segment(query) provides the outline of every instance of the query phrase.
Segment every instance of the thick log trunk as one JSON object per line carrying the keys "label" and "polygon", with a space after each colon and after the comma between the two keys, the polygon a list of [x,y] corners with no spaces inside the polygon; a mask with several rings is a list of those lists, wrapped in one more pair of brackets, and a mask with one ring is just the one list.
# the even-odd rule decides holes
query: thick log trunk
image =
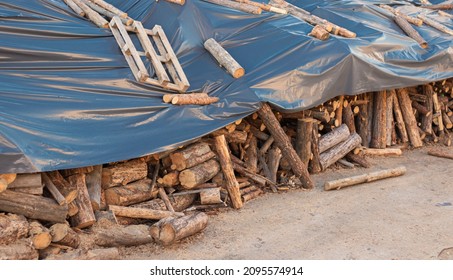
{"label": "thick log trunk", "polygon": [[37,260],[39,256],[37,251],[31,244],[30,240],[24,239],[20,239],[22,240],[18,240],[14,243],[6,245],[0,245],[0,260]]}
{"label": "thick log trunk", "polygon": [[39,250],[47,248],[51,243],[52,239],[51,235],[48,229],[42,225],[37,221],[33,221],[30,223],[29,234],[30,238],[34,248]]}
{"label": "thick log trunk", "polygon": [[240,196],[239,190],[239,186],[235,176],[233,166],[231,161],[230,152],[229,152],[225,137],[223,135],[214,137],[215,146],[220,164],[224,177],[225,186],[227,190],[233,206],[236,210],[242,207],[242,202]]}
{"label": "thick log trunk", "polygon": [[313,123],[311,149],[313,158],[311,160],[309,164],[309,169],[311,173],[316,174],[322,171],[322,168],[320,162],[319,142],[318,129],[318,125],[315,121],[315,123]]}
{"label": "thick log trunk", "polygon": [[252,134],[248,148],[246,149],[245,162],[247,169],[254,173],[256,173],[258,164],[257,153],[258,149],[257,144],[257,138],[253,135]]}
{"label": "thick log trunk", "polygon": [[315,120],[311,118],[307,118],[303,119],[299,119],[297,123],[296,146],[296,151],[303,163],[307,166],[309,162],[312,157],[311,147],[312,137],[313,124]]}
{"label": "thick log trunk", "polygon": [[174,170],[181,171],[185,169],[190,168],[199,164],[209,159],[209,158],[203,161],[198,161],[198,158],[202,157],[205,155],[210,154],[211,150],[208,144],[204,142],[199,142],[201,143],[196,143],[170,154],[170,158],[172,163],[171,168]]}
{"label": "thick log trunk", "polygon": [[61,194],[62,194],[68,204],[72,202],[77,197],[78,191],[76,187],[76,186],[69,184],[65,178],[57,171],[47,172],[46,174],[50,180]]}
{"label": "thick log trunk", "polygon": [[342,142],[346,140],[350,135],[351,134],[347,125],[345,124],[344,124],[333,130],[331,132],[327,133],[320,137],[319,142],[319,153],[322,153]]}
{"label": "thick log trunk", "polygon": [[326,191],[330,190],[339,189],[350,186],[363,183],[371,182],[382,179],[399,176],[403,175],[406,171],[405,167],[401,166],[393,169],[389,169],[370,173],[336,180],[327,182],[325,183],[324,188]]}
{"label": "thick log trunk", "polygon": [[153,242],[153,238],[151,236],[149,231],[149,227],[145,225],[132,225],[128,226],[119,226],[111,227],[107,229],[96,229],[95,234],[95,244],[101,246],[106,247],[129,246],[134,246],[141,245]]}
{"label": "thick log trunk", "polygon": [[86,250],[81,250],[81,249],[68,252],[61,254],[52,254],[45,258],[45,260],[119,260],[120,256],[118,248],[113,247],[113,248],[98,249]]}
{"label": "thick log trunk", "polygon": [[150,228],[150,232],[153,238],[157,243],[165,245],[169,245],[177,241],[197,233],[203,230],[207,226],[208,220],[208,216],[202,212],[196,213],[179,218],[173,219],[165,219],[155,224]]}
{"label": "thick log trunk", "polygon": [[103,168],[102,173],[102,188],[107,189],[112,187],[121,186],[127,185],[128,183],[140,180],[146,178],[148,170],[146,162],[141,159],[137,159],[126,162],[114,165],[114,166]]}
{"label": "thick log trunk", "polygon": [[[101,7],[94,3],[89,0],[82,0],[85,4],[98,13],[110,19],[111,19],[116,16],[118,15],[114,13]],[[121,22],[125,25],[128,26],[132,25],[133,21],[133,19],[126,17],[128,18],[124,18],[120,17]]]}
{"label": "thick log trunk", "polygon": [[343,122],[348,128],[350,132],[351,133],[352,133],[356,132],[355,123],[354,113],[353,113],[351,104],[349,103],[343,110]]}
{"label": "thick log trunk", "polygon": [[314,37],[320,40],[327,40],[330,36],[329,32],[326,31],[322,26],[318,25],[316,25],[309,34],[309,35]]}
{"label": "thick log trunk", "polygon": [[108,22],[100,15],[96,12],[90,8],[84,3],[83,4],[82,0],[72,0],[85,14],[86,17],[91,21],[101,28],[107,28],[108,26]]}
{"label": "thick log trunk", "polygon": [[411,38],[415,40],[423,49],[427,48],[428,44],[421,36],[418,32],[418,31],[413,28],[406,19],[399,15],[394,16],[394,20],[399,27]]}
{"label": "thick log trunk", "polygon": [[127,13],[124,12],[120,10],[114,6],[102,0],[89,0],[97,5],[117,15],[121,18],[126,18],[128,17]]}
{"label": "thick log trunk", "polygon": [[365,102],[358,105],[359,111],[357,117],[356,124],[357,132],[362,139],[362,146],[367,147],[369,147],[368,136],[368,106],[369,96],[368,94],[364,94],[361,96],[365,99],[359,101],[363,101]]}
{"label": "thick log trunk", "polygon": [[361,141],[360,137],[357,133],[353,133],[344,141],[338,144],[332,148],[325,152],[320,155],[320,162],[323,170],[325,170],[331,165],[343,157],[350,152],[355,148],[360,145]]}
{"label": "thick log trunk", "polygon": [[408,93],[406,89],[399,89],[397,96],[401,110],[404,120],[409,139],[413,147],[417,148],[422,146],[423,144],[420,138],[419,132],[417,126],[417,122],[413,113],[412,108],[411,101]]}
{"label": "thick log trunk", "polygon": [[268,154],[268,165],[271,176],[269,179],[274,182],[278,183],[277,180],[277,174],[282,156],[280,149],[277,147],[275,147],[271,149]]}
{"label": "thick log trunk", "polygon": [[62,206],[58,205],[53,199],[37,196],[14,192],[14,191],[7,190],[0,194],[0,211],[10,212],[11,213],[20,214],[32,219],[54,222],[65,222],[68,211],[68,207],[66,205]]}
{"label": "thick log trunk", "polygon": [[201,184],[206,182],[214,177],[220,170],[219,164],[216,160],[212,159],[201,164],[188,169],[183,170],[180,174],[179,178],[181,185],[184,189],[191,189]]}
{"label": "thick log trunk", "polygon": [[29,224],[27,220],[24,216],[20,215],[10,214],[6,214],[0,213],[0,244],[7,245],[13,243],[17,240],[28,236],[29,230]]}
{"label": "thick log trunk", "polygon": [[386,146],[392,146],[392,137],[394,129],[393,105],[393,103],[394,94],[392,94],[392,91],[387,91],[386,100],[386,133],[385,131],[386,137]]}
{"label": "thick log trunk", "polygon": [[123,217],[134,218],[154,220],[158,220],[169,217],[185,215],[179,212],[174,212],[162,210],[158,210],[142,208],[132,207],[127,207],[112,205],[110,205],[109,208],[117,217]]}
{"label": "thick log trunk", "polygon": [[93,209],[91,203],[90,199],[86,185],[85,174],[76,174],[68,177],[68,182],[77,187],[78,195],[74,201],[79,210],[78,210],[77,214],[71,217],[71,222],[72,226],[81,229],[88,227],[92,225],[96,222]]}
{"label": "thick log trunk", "polygon": [[[219,64],[223,66],[234,78],[238,78],[242,77],[245,73],[244,69],[225,49],[217,42],[212,38],[209,39],[204,42],[204,47],[212,54]],[[209,2],[214,1],[232,2],[232,4],[236,4],[243,5],[241,4],[230,1],[218,0],[204,0]]]}
{"label": "thick log trunk", "polygon": [[202,205],[211,204],[217,204],[222,202],[220,194],[220,188],[212,188],[208,189],[203,189],[200,193],[200,202]]}
{"label": "thick log trunk", "polygon": [[287,159],[294,173],[301,181],[304,187],[310,189],[314,187],[314,183],[311,179],[306,166],[300,159],[293,147],[290,141],[283,130],[268,104],[264,103],[262,107],[258,112],[259,116],[270,132],[274,138],[276,144],[280,149],[282,153],[283,157]]}
{"label": "thick log trunk", "polygon": [[105,197],[107,205],[115,205],[126,206],[146,201],[153,198],[157,196],[157,189],[151,192],[151,179],[144,179],[121,187],[116,187],[105,190]]}
{"label": "thick log trunk", "polygon": [[387,97],[387,93],[386,90],[374,93],[374,113],[373,122],[372,137],[370,147],[377,148],[386,148],[386,125]]}
{"label": "thick log trunk", "polygon": [[204,1],[222,6],[228,7],[234,9],[253,14],[261,14],[262,11],[261,8],[257,7],[247,4],[243,3],[239,3],[227,0],[202,0]]}
{"label": "thick log trunk", "polygon": [[403,116],[396,93],[393,90],[389,93],[393,95],[393,108],[395,123],[396,127],[398,130],[401,141],[404,143],[408,142],[409,140]]}
{"label": "thick log trunk", "polygon": [[86,174],[86,184],[92,207],[94,211],[100,210],[101,199],[102,185],[102,165],[97,165],[99,166],[94,166],[92,171],[91,172]]}
{"label": "thick log trunk", "polygon": [[70,228],[68,224],[64,223],[59,223],[52,225],[50,228],[50,233],[52,238],[52,242],[57,244],[66,246],[74,248],[78,248],[80,244],[80,238],[78,234],[71,228]]}

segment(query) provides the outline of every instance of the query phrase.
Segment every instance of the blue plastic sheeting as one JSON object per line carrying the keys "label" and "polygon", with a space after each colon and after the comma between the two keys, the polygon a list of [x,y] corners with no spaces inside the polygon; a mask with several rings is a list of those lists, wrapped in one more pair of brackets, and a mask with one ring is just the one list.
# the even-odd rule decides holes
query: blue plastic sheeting
{"label": "blue plastic sheeting", "polygon": [[[208,90],[209,94],[220,98],[220,102],[207,106],[175,106],[162,103],[164,90],[136,82],[110,30],[100,29],[90,22],[72,12],[62,0],[17,1],[0,1],[0,173],[45,171],[99,164],[133,158],[175,147],[224,126],[257,110],[263,100],[269,102],[279,110],[296,111],[315,106],[340,94],[353,94],[421,84],[437,80],[453,77],[453,37],[427,26],[415,27],[430,45],[427,49],[422,49],[396,26],[389,13],[377,7],[376,3],[404,4],[403,11],[410,14],[425,13],[451,28],[453,24],[452,19],[440,17],[435,12],[414,6],[407,1],[291,1],[292,3],[358,34],[356,39],[333,36],[325,42],[308,36],[312,26],[292,16],[264,12],[260,15],[253,15],[198,0],[188,0],[183,7],[162,0],[158,2],[148,0],[108,1],[148,28],[158,24],[163,27],[191,84],[189,91]],[[203,49],[203,42],[213,36],[246,69],[246,75],[238,80],[233,78]]]}

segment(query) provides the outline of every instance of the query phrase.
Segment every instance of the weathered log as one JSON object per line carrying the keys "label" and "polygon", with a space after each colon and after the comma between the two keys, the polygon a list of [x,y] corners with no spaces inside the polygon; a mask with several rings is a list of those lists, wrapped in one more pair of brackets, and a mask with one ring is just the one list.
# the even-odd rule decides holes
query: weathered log
{"label": "weathered log", "polygon": [[277,147],[275,147],[271,149],[268,154],[268,167],[271,174],[270,180],[277,183],[277,174],[279,167],[280,161],[282,157],[282,155],[280,149]]}
{"label": "weathered log", "polygon": [[72,0],[85,14],[86,17],[91,21],[101,28],[107,28],[108,26],[108,22],[100,15],[89,7],[81,0]]}
{"label": "weathered log", "polygon": [[62,249],[58,246],[52,246],[52,244],[50,244],[50,246],[44,249],[39,250],[39,259],[43,259],[56,257],[60,253]]}
{"label": "weathered log", "polygon": [[392,91],[387,91],[386,98],[386,116],[385,120],[386,120],[385,128],[386,142],[386,146],[392,146],[392,136],[394,131],[395,131],[394,127],[393,106],[393,101],[394,95],[390,92]]}
{"label": "weathered log", "polygon": [[94,224],[96,220],[95,219],[94,212],[91,203],[86,185],[85,174],[80,173],[72,176],[68,177],[68,182],[73,185],[77,187],[78,195],[74,201],[79,210],[78,210],[77,214],[71,217],[71,224],[75,227],[81,229],[88,227]]}
{"label": "weathered log", "polygon": [[67,202],[65,198],[60,192],[56,186],[55,186],[46,173],[42,173],[42,179],[46,187],[49,191],[52,196],[59,205],[63,205],[68,203]]}
{"label": "weathered log", "polygon": [[113,166],[103,168],[102,173],[102,188],[106,189],[109,188],[123,185],[126,185],[131,182],[137,181],[143,179],[147,177],[148,170],[146,162],[142,159],[135,159],[123,163],[117,164]]}
{"label": "weathered log", "polygon": [[159,196],[163,201],[165,205],[167,210],[171,212],[175,212],[166,192],[164,188],[159,188],[158,191]]}
{"label": "weathered log", "polygon": [[93,167],[93,171],[90,172],[86,174],[86,184],[92,207],[94,211],[100,210],[100,206],[102,187],[102,165],[98,165]]}
{"label": "weathered log", "polygon": [[134,207],[126,207],[113,205],[109,205],[109,210],[114,211],[112,212],[117,216],[132,218],[146,219],[153,220],[159,220],[167,217],[180,216],[185,214],[178,212],[174,212],[163,210],[158,210],[142,208]]}
{"label": "weathered log", "polygon": [[78,207],[74,201],[70,202],[72,203],[67,204],[68,208],[68,216],[71,217],[77,214],[79,210]]}
{"label": "weathered log", "polygon": [[350,152],[355,148],[361,143],[361,138],[357,133],[353,133],[344,141],[338,144],[324,153],[320,154],[320,161],[322,169],[324,170],[331,165],[343,157]]}
{"label": "weathered log", "polygon": [[352,133],[356,132],[354,115],[351,104],[349,103],[343,110],[343,120],[342,118],[343,123],[347,126],[350,132],[351,133]]}
{"label": "weathered log", "polygon": [[22,239],[7,245],[0,245],[0,260],[37,260],[39,256],[37,251],[31,244],[30,240]]}
{"label": "weathered log", "polygon": [[105,210],[107,211],[95,211],[96,225],[113,225],[118,224],[118,220],[113,211],[109,210]]}
{"label": "weathered log", "polygon": [[338,104],[335,110],[334,116],[335,118],[334,125],[335,127],[339,127],[342,123],[343,115],[343,109],[344,97],[345,96],[341,95],[338,97],[337,104]]}
{"label": "weathered log", "polygon": [[180,5],[184,5],[185,4],[185,0],[166,0],[166,1]]}
{"label": "weathered log", "polygon": [[306,166],[299,158],[290,141],[283,130],[268,104],[264,103],[258,113],[261,119],[268,129],[274,138],[276,144],[280,149],[283,155],[289,162],[294,173],[301,181],[304,187],[310,189],[314,187],[314,183],[311,179]]}
{"label": "weathered log", "polygon": [[85,12],[78,6],[72,1],[74,0],[64,0],[64,1],[74,12],[80,16],[84,17],[85,16]]}
{"label": "weathered log", "polygon": [[446,129],[450,129],[453,128],[453,124],[452,122],[445,111],[442,111],[442,115],[443,123]]}
{"label": "weathered log", "polygon": [[200,142],[196,143],[170,154],[170,158],[172,163],[172,169],[180,171],[198,165],[204,161],[198,162],[198,158],[202,157],[212,151],[209,146],[206,142]]}
{"label": "weathered log", "polygon": [[366,159],[366,158],[360,155],[357,155],[353,153],[349,153],[346,155],[346,159],[348,159],[348,160],[356,163],[365,168],[369,168],[371,166],[369,162]]}
{"label": "weathered log", "polygon": [[330,36],[329,32],[324,28],[320,25],[316,25],[308,35],[312,36],[320,40],[327,40]]}
{"label": "weathered log", "polygon": [[397,92],[397,96],[401,110],[408,135],[411,143],[414,148],[421,147],[423,144],[420,137],[417,127],[417,122],[413,113],[412,110],[411,99],[410,101],[409,95],[406,89],[399,89]]}
{"label": "weathered log", "polygon": [[0,193],[6,190],[8,186],[8,184],[6,180],[2,178],[0,178]]}
{"label": "weathered log", "polygon": [[15,179],[10,183],[8,183],[8,189],[29,188],[38,187],[42,187],[42,183],[41,174],[39,173],[33,173],[29,174],[18,174]]}
{"label": "weathered log", "polygon": [[150,232],[154,240],[158,243],[164,245],[169,245],[175,242],[199,232],[206,228],[208,221],[208,217],[205,213],[201,212],[197,212],[180,218],[165,219],[155,224],[150,228]]}
{"label": "weathered log", "polygon": [[247,4],[243,3],[239,3],[228,0],[203,0],[203,1],[211,3],[218,5],[227,7],[249,13],[254,14],[261,14],[262,11],[261,8],[257,7]]}
{"label": "weathered log", "polygon": [[271,180],[264,177],[258,174],[254,173],[250,171],[242,165],[244,163],[232,155],[231,156],[233,167],[234,171],[235,171],[248,178],[262,186],[264,186],[267,184],[265,183],[274,184]]}
{"label": "weathered log", "polygon": [[109,205],[115,205],[126,206],[146,201],[157,196],[157,189],[151,192],[151,179],[144,179],[130,184],[125,186],[110,188],[104,191],[106,203]]}
{"label": "weathered log", "polygon": [[453,161],[453,153],[445,152],[447,151],[433,150],[429,150],[428,153],[428,155],[444,158],[448,159],[452,159]]}
{"label": "weathered log", "polygon": [[423,49],[427,48],[428,44],[421,36],[418,32],[418,31],[413,28],[405,18],[400,15],[395,15],[394,20],[399,27],[411,38],[415,40]]}
{"label": "weathered log", "polygon": [[[218,61],[221,66],[225,67],[228,72],[235,78],[240,78],[245,74],[245,70],[221,45],[212,38],[205,41],[204,46],[213,57]],[[240,4],[231,1],[221,0],[204,0],[209,2],[214,1],[226,2],[230,2],[234,4]]]}
{"label": "weathered log", "polygon": [[406,14],[400,12],[389,6],[384,4],[380,4],[379,6],[389,11],[395,15],[403,18],[407,21],[417,26],[421,26],[423,23],[424,22],[420,19],[406,15]]}
{"label": "weathered log", "polygon": [[134,246],[141,245],[153,242],[153,238],[151,236],[149,231],[149,227],[145,225],[132,225],[128,226],[118,226],[112,227],[105,229],[96,229],[95,234],[95,244],[101,246],[106,247],[129,246]]}
{"label": "weathered log", "polygon": [[180,94],[180,95],[173,97],[171,103],[174,105],[208,105],[219,101],[219,97],[205,96],[193,96],[189,94]]}
{"label": "weathered log", "polygon": [[13,243],[17,240],[28,236],[29,230],[29,224],[25,217],[21,215],[0,213],[0,244],[7,245]]}
{"label": "weathered log", "polygon": [[179,179],[182,187],[186,189],[191,189],[201,184],[206,182],[214,177],[220,170],[219,164],[216,160],[212,159],[203,163],[188,169],[183,170],[179,175]]}
{"label": "weathered log", "polygon": [[121,18],[126,18],[128,17],[127,13],[124,12],[120,10],[114,6],[102,0],[89,0],[97,5],[117,15]]}
{"label": "weathered log", "polygon": [[3,211],[23,215],[29,218],[34,219],[53,222],[64,222],[66,219],[68,208],[66,205],[61,206],[56,203],[53,199],[44,197],[20,193],[8,190],[7,190],[0,194],[0,211]]}
{"label": "weathered log", "polygon": [[[84,3],[96,12],[110,19],[118,15],[94,3],[89,0],[82,0]],[[128,26],[132,25],[133,21],[134,20],[128,17],[120,17],[121,22],[125,25]]]}
{"label": "weathered log", "polygon": [[392,91],[389,91],[392,96],[393,94],[393,109],[394,115],[395,125],[398,130],[400,138],[402,143],[405,143],[409,141],[409,140],[403,116],[396,93],[394,90],[390,90]]}
{"label": "weathered log", "polygon": [[166,187],[173,187],[179,185],[179,171],[174,171],[165,175],[161,178],[157,179],[157,182],[161,185],[165,186]]}
{"label": "weathered log", "polygon": [[71,251],[61,254],[51,254],[46,257],[45,260],[116,260],[120,259],[119,249],[114,247],[112,248],[104,248],[100,249],[84,250],[80,249]]}
{"label": "weathered log", "polygon": [[284,9],[279,8],[266,4],[252,1],[248,0],[233,0],[240,3],[245,3],[249,5],[255,6],[260,8],[263,10],[276,13],[283,14],[287,14],[287,11]]}
{"label": "weathered log", "polygon": [[361,136],[362,140],[362,146],[367,147],[369,147],[368,136],[368,111],[369,95],[367,94],[363,94],[362,96],[363,100],[359,100],[359,101],[363,101],[365,102],[358,105],[359,110],[356,121],[356,125],[357,133]]}
{"label": "weathered log", "polygon": [[438,10],[452,10],[453,8],[453,4],[449,3],[438,3],[440,4],[427,5],[423,5],[422,7],[427,9]]}
{"label": "weathered log", "polygon": [[257,171],[258,162],[257,153],[258,149],[257,144],[257,139],[252,133],[249,145],[247,149],[246,148],[245,163],[247,169],[254,173],[258,172]]}
{"label": "weathered log", "polygon": [[262,145],[260,149],[259,148],[259,153],[263,154],[267,153],[267,151],[274,142],[275,140],[273,136],[270,136]]}
{"label": "weathered log", "polygon": [[312,141],[311,146],[312,156],[313,156],[309,163],[309,169],[311,173],[316,174],[322,171],[322,169],[319,156],[320,156],[319,147],[318,125],[317,123],[316,123],[317,122],[313,123],[312,136]]}
{"label": "weathered log", "polygon": [[436,123],[437,124],[439,132],[440,134],[444,129],[444,125],[442,116],[442,112],[440,103],[438,99],[438,95],[435,91],[432,96],[433,105],[433,109],[435,113],[433,116],[433,121],[436,120],[435,124]]}
{"label": "weathered log", "polygon": [[69,184],[65,178],[58,171],[47,172],[46,174],[50,180],[61,194],[62,194],[68,204],[72,202],[77,197],[78,193],[76,186]]}
{"label": "weathered log", "polygon": [[61,175],[66,178],[67,177],[74,175],[83,173],[84,174],[92,172],[94,170],[94,166],[87,166],[85,167],[76,168],[70,169],[60,170]]}
{"label": "weathered log", "polygon": [[0,179],[3,179],[6,183],[8,185],[12,183],[16,179],[17,175],[18,174],[12,173],[8,173],[10,174],[0,174]]}
{"label": "weathered log", "polygon": [[417,17],[420,19],[426,24],[444,33],[451,35],[453,35],[453,30],[442,24],[441,23],[431,19],[422,14],[418,14]]}
{"label": "weathered log", "polygon": [[49,230],[37,221],[31,221],[29,225],[29,234],[32,244],[34,248],[39,250],[47,248],[51,243],[52,239]]}
{"label": "weathered log", "polygon": [[227,190],[233,206],[236,210],[242,207],[242,202],[240,196],[238,183],[235,176],[233,166],[231,161],[230,152],[229,152],[225,137],[223,135],[214,137],[215,146],[220,164],[224,177],[225,187]]}
{"label": "weathered log", "polygon": [[322,153],[333,147],[338,144],[346,140],[350,135],[351,134],[347,125],[343,124],[337,128],[334,129],[330,132],[325,134],[319,138],[319,153]]}
{"label": "weathered log", "polygon": [[404,166],[401,166],[396,168],[378,171],[365,174],[331,181],[325,183],[324,187],[325,191],[337,189],[338,190],[342,188],[358,184],[370,182],[387,178],[400,176],[406,173],[406,169]]}
{"label": "weathered log", "polygon": [[377,148],[386,148],[386,116],[387,102],[386,104],[387,98],[387,93],[384,89],[384,91],[376,92],[374,94],[374,110],[373,125],[372,136],[371,140],[370,147]]}
{"label": "weathered log", "polygon": [[59,223],[52,225],[50,228],[50,233],[52,238],[52,242],[61,245],[67,246],[73,248],[77,248],[80,244],[80,238],[78,234],[71,228],[70,228],[68,224],[64,223]]}
{"label": "weathered log", "polygon": [[35,187],[27,187],[11,189],[12,190],[16,192],[28,194],[35,195],[43,195],[43,186],[37,186]]}
{"label": "weathered log", "polygon": [[263,191],[261,189],[254,186],[253,187],[252,185],[253,189],[243,194],[242,195],[242,199],[244,203],[256,198],[262,194],[263,194]]}
{"label": "weathered log", "polygon": [[220,188],[211,188],[209,189],[205,189],[201,190],[200,195],[200,202],[202,205],[211,204],[217,204],[222,202],[220,194]]}
{"label": "weathered log", "polygon": [[312,157],[311,147],[312,137],[313,124],[315,120],[311,118],[306,118],[302,119],[299,119],[297,123],[296,146],[296,151],[303,163],[307,166],[309,162]]}

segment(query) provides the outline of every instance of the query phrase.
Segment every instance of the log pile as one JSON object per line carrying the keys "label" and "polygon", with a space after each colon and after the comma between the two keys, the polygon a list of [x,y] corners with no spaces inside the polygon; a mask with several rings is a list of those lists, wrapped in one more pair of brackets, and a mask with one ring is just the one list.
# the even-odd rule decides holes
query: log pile
{"label": "log pile", "polygon": [[[199,232],[207,226],[209,213],[228,207],[238,209],[264,193],[283,191],[297,187],[309,189],[315,187],[310,175],[332,168],[370,167],[367,156],[401,156],[405,147],[417,148],[431,141],[450,146],[453,126],[453,80],[449,79],[415,87],[361,94],[356,96],[339,96],[308,110],[292,113],[278,112],[266,104],[255,113],[179,148],[127,161],[56,171],[28,174],[0,174],[0,218],[0,259],[29,259],[46,258],[105,259],[118,258],[118,249],[108,247],[131,246],[155,242],[166,246]],[[325,190],[338,189],[346,186],[404,174],[405,168],[394,170],[384,170],[326,183]],[[96,248],[84,248],[80,237],[81,232],[90,233],[95,237]],[[431,151],[432,155],[453,158],[453,156]]]}

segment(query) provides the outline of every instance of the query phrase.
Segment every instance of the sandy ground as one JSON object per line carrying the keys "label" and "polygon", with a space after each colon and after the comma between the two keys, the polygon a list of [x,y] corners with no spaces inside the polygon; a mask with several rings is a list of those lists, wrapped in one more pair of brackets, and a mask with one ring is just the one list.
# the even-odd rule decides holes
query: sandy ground
{"label": "sandy ground", "polygon": [[[267,194],[246,204],[243,209],[236,211],[232,210],[212,216],[206,231],[182,242],[166,248],[153,244],[131,248],[122,248],[122,256],[126,259],[315,259],[424,259],[453,258],[453,249],[447,249],[439,256],[443,249],[453,247],[453,160],[444,159],[428,156],[426,148],[414,151],[406,151],[402,157],[376,158],[370,159],[374,166],[369,169],[358,168],[352,169],[330,170],[314,177],[316,188],[311,191],[295,190],[278,194]],[[387,168],[395,167],[405,165],[408,171],[404,176],[328,192],[321,190],[325,181]],[[453,148],[442,148],[451,152]]]}

